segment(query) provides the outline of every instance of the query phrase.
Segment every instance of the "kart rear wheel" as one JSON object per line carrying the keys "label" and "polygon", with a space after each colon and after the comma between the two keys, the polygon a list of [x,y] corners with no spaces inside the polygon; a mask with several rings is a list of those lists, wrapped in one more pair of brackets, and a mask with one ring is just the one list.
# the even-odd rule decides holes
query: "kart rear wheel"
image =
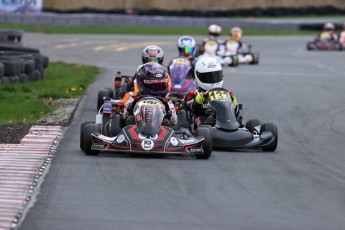
{"label": "kart rear wheel", "polygon": [[209,159],[210,155],[211,156],[213,149],[213,130],[211,126],[205,125],[200,125],[198,129],[197,130],[197,136],[201,136],[204,137],[204,141],[202,147],[203,153],[201,154],[197,154],[194,156],[198,159]]}
{"label": "kart rear wheel", "polygon": [[86,155],[98,155],[99,151],[97,150],[92,150],[91,148],[93,143],[91,134],[94,133],[101,131],[99,125],[95,124],[89,124],[87,125],[86,125],[84,133],[84,151]]}
{"label": "kart rear wheel", "polygon": [[86,121],[82,123],[80,127],[80,149],[83,150],[84,150],[84,137],[85,127],[90,124],[95,124],[95,122],[93,121]]}
{"label": "kart rear wheel", "polygon": [[255,65],[259,63],[259,53],[252,53],[252,57],[253,59],[251,63],[249,63]]}
{"label": "kart rear wheel", "polygon": [[104,100],[105,96],[107,98],[112,98],[112,91],[108,90],[110,89],[103,88],[105,89],[101,89],[98,93],[97,100],[97,110],[99,110],[102,106],[104,104]]}
{"label": "kart rear wheel", "polygon": [[122,128],[121,123],[121,119],[120,115],[116,114],[110,122],[109,131],[110,136],[114,137],[115,136],[116,136],[121,132]]}
{"label": "kart rear wheel", "polygon": [[253,119],[249,120],[246,124],[246,128],[252,133],[255,131],[255,127],[261,125],[261,123],[259,119]]}
{"label": "kart rear wheel", "polygon": [[102,119],[103,117],[102,125],[102,129],[101,131],[102,135],[109,136],[109,130],[110,122],[110,118],[111,114],[105,114],[103,113]]}
{"label": "kart rear wheel", "polygon": [[278,143],[278,133],[277,126],[275,124],[271,123],[264,123],[261,127],[261,133],[265,131],[270,131],[273,135],[275,138],[274,142],[267,146],[263,147],[262,146],[262,150],[268,152],[272,152],[276,150]]}

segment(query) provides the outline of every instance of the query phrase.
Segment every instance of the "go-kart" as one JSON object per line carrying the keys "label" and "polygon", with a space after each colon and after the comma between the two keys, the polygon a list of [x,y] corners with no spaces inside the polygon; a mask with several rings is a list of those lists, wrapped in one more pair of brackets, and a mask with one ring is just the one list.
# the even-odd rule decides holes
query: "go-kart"
{"label": "go-kart", "polygon": [[178,57],[180,58],[174,58],[170,63],[168,67],[168,71],[170,75],[171,81],[171,87],[170,92],[173,93],[180,93],[185,94],[192,90],[196,89],[196,85],[194,83],[194,75],[192,71],[192,65],[189,59]]}
{"label": "go-kart", "polygon": [[332,41],[324,39],[319,39],[317,38],[312,41],[307,42],[307,43],[306,47],[308,51],[319,50],[340,51],[344,48],[340,42],[336,41]]}
{"label": "go-kart", "polygon": [[223,58],[224,59],[225,59],[230,56],[237,55],[239,64],[252,64],[254,65],[259,63],[259,53],[251,51],[252,47],[251,45],[246,46],[248,45],[242,44],[241,48],[239,47],[240,45],[238,41],[231,39],[230,39],[225,42],[225,46],[226,48],[224,53],[220,54]]}
{"label": "go-kart", "polygon": [[112,81],[113,85],[113,88],[103,88],[98,91],[97,100],[97,110],[99,110],[103,104],[105,98],[109,98],[113,99],[118,100],[122,99],[126,92],[129,92],[133,87],[132,77],[127,75],[121,75],[120,71],[119,70],[115,76],[114,76]]}
{"label": "go-kart", "polygon": [[168,67],[168,71],[170,75],[171,81],[171,88],[169,93],[169,97],[173,102],[175,106],[176,111],[179,112],[184,103],[184,98],[187,93],[195,89],[196,89],[196,85],[194,83],[194,74],[193,74],[191,61],[185,58],[179,58],[174,58],[170,63]]}
{"label": "go-kart", "polygon": [[208,159],[212,153],[213,147],[213,142],[212,129],[209,127],[199,129],[196,136],[187,137],[183,131],[178,132],[168,127],[161,125],[165,114],[165,105],[159,100],[152,97],[144,97],[136,103],[134,111],[135,125],[131,125],[124,127],[116,136],[111,137],[100,134],[101,129],[100,125],[89,122],[85,122],[81,125],[80,142],[81,149],[88,155],[98,155],[100,151],[126,152],[131,153],[164,154],[183,154],[194,155],[199,159]]}
{"label": "go-kart", "polygon": [[[201,127],[207,126],[211,126],[213,130],[213,135],[214,139],[213,146],[216,147],[234,149],[241,149],[245,148],[252,149],[256,149],[260,148],[264,151],[275,151],[278,143],[278,131],[276,125],[272,123],[262,123],[257,119],[253,119],[248,121],[245,126],[241,126],[238,121],[235,114],[235,107],[232,103],[231,97],[228,91],[222,88],[216,88],[218,89],[213,89],[204,94],[207,101],[203,106],[210,109],[212,112],[210,116],[206,120]],[[182,110],[179,115],[179,119],[181,119],[181,123],[179,129],[187,132],[192,129],[193,129],[185,110]]]}
{"label": "go-kart", "polygon": [[219,43],[219,41],[210,39],[212,40],[209,40],[204,43],[204,48],[201,50],[204,52],[200,52],[200,56],[199,54],[198,59],[205,57],[212,57],[218,60],[222,66],[230,66],[234,67],[238,66],[239,62],[239,59],[237,53],[230,54],[224,55],[225,51],[225,47],[223,43]]}

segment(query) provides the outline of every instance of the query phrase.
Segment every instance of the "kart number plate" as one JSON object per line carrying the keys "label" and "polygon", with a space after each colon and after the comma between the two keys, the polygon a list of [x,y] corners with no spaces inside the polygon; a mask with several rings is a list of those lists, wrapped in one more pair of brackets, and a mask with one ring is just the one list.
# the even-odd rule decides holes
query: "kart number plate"
{"label": "kart number plate", "polygon": [[231,97],[228,91],[222,90],[216,90],[212,91],[208,93],[209,99],[210,101],[219,100],[231,100]]}
{"label": "kart number plate", "polygon": [[174,65],[175,64],[179,64],[188,65],[190,64],[189,60],[182,58],[177,58],[173,60]]}
{"label": "kart number plate", "polygon": [[103,106],[103,113],[111,113],[112,111],[112,106],[111,102],[105,102]]}

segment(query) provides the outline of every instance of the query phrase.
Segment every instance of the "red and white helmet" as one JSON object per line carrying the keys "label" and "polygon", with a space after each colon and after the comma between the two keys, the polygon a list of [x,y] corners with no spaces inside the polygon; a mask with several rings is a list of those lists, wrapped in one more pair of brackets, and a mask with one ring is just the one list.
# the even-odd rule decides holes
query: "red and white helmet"
{"label": "red and white helmet", "polygon": [[327,31],[334,31],[335,29],[335,25],[333,23],[329,22],[328,22],[324,24],[324,30]]}
{"label": "red and white helmet", "polygon": [[208,33],[210,36],[217,37],[221,35],[222,29],[219,25],[213,24],[209,26],[208,29]]}

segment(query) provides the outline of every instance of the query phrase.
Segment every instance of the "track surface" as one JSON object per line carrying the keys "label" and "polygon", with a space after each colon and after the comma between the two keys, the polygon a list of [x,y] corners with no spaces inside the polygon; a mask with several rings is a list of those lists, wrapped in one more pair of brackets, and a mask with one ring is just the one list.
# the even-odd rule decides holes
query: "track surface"
{"label": "track surface", "polygon": [[125,73],[133,74],[140,61],[141,50],[146,44],[157,43],[166,51],[166,64],[176,53],[175,42],[178,37],[122,36],[87,36],[29,35],[25,37],[28,46],[38,47],[53,60],[96,65],[104,68],[103,72],[89,88],[79,105],[71,125],[65,134],[35,203],[21,225],[21,229],[186,229],[325,229],[345,229],[345,102],[344,89],[345,83],[344,52],[307,52],[304,47],[308,37],[251,37],[246,39],[261,55],[260,66],[243,66],[225,69],[225,86],[233,90],[240,103],[244,104],[243,114],[246,119],[257,118],[278,124],[280,138],[277,151],[273,153],[264,153],[260,151],[216,151],[210,160],[198,160],[187,157],[137,157],[107,154],[96,157],[87,157],[79,148],[79,126],[82,121],[94,119],[98,89],[108,84],[115,70],[120,69]]}

